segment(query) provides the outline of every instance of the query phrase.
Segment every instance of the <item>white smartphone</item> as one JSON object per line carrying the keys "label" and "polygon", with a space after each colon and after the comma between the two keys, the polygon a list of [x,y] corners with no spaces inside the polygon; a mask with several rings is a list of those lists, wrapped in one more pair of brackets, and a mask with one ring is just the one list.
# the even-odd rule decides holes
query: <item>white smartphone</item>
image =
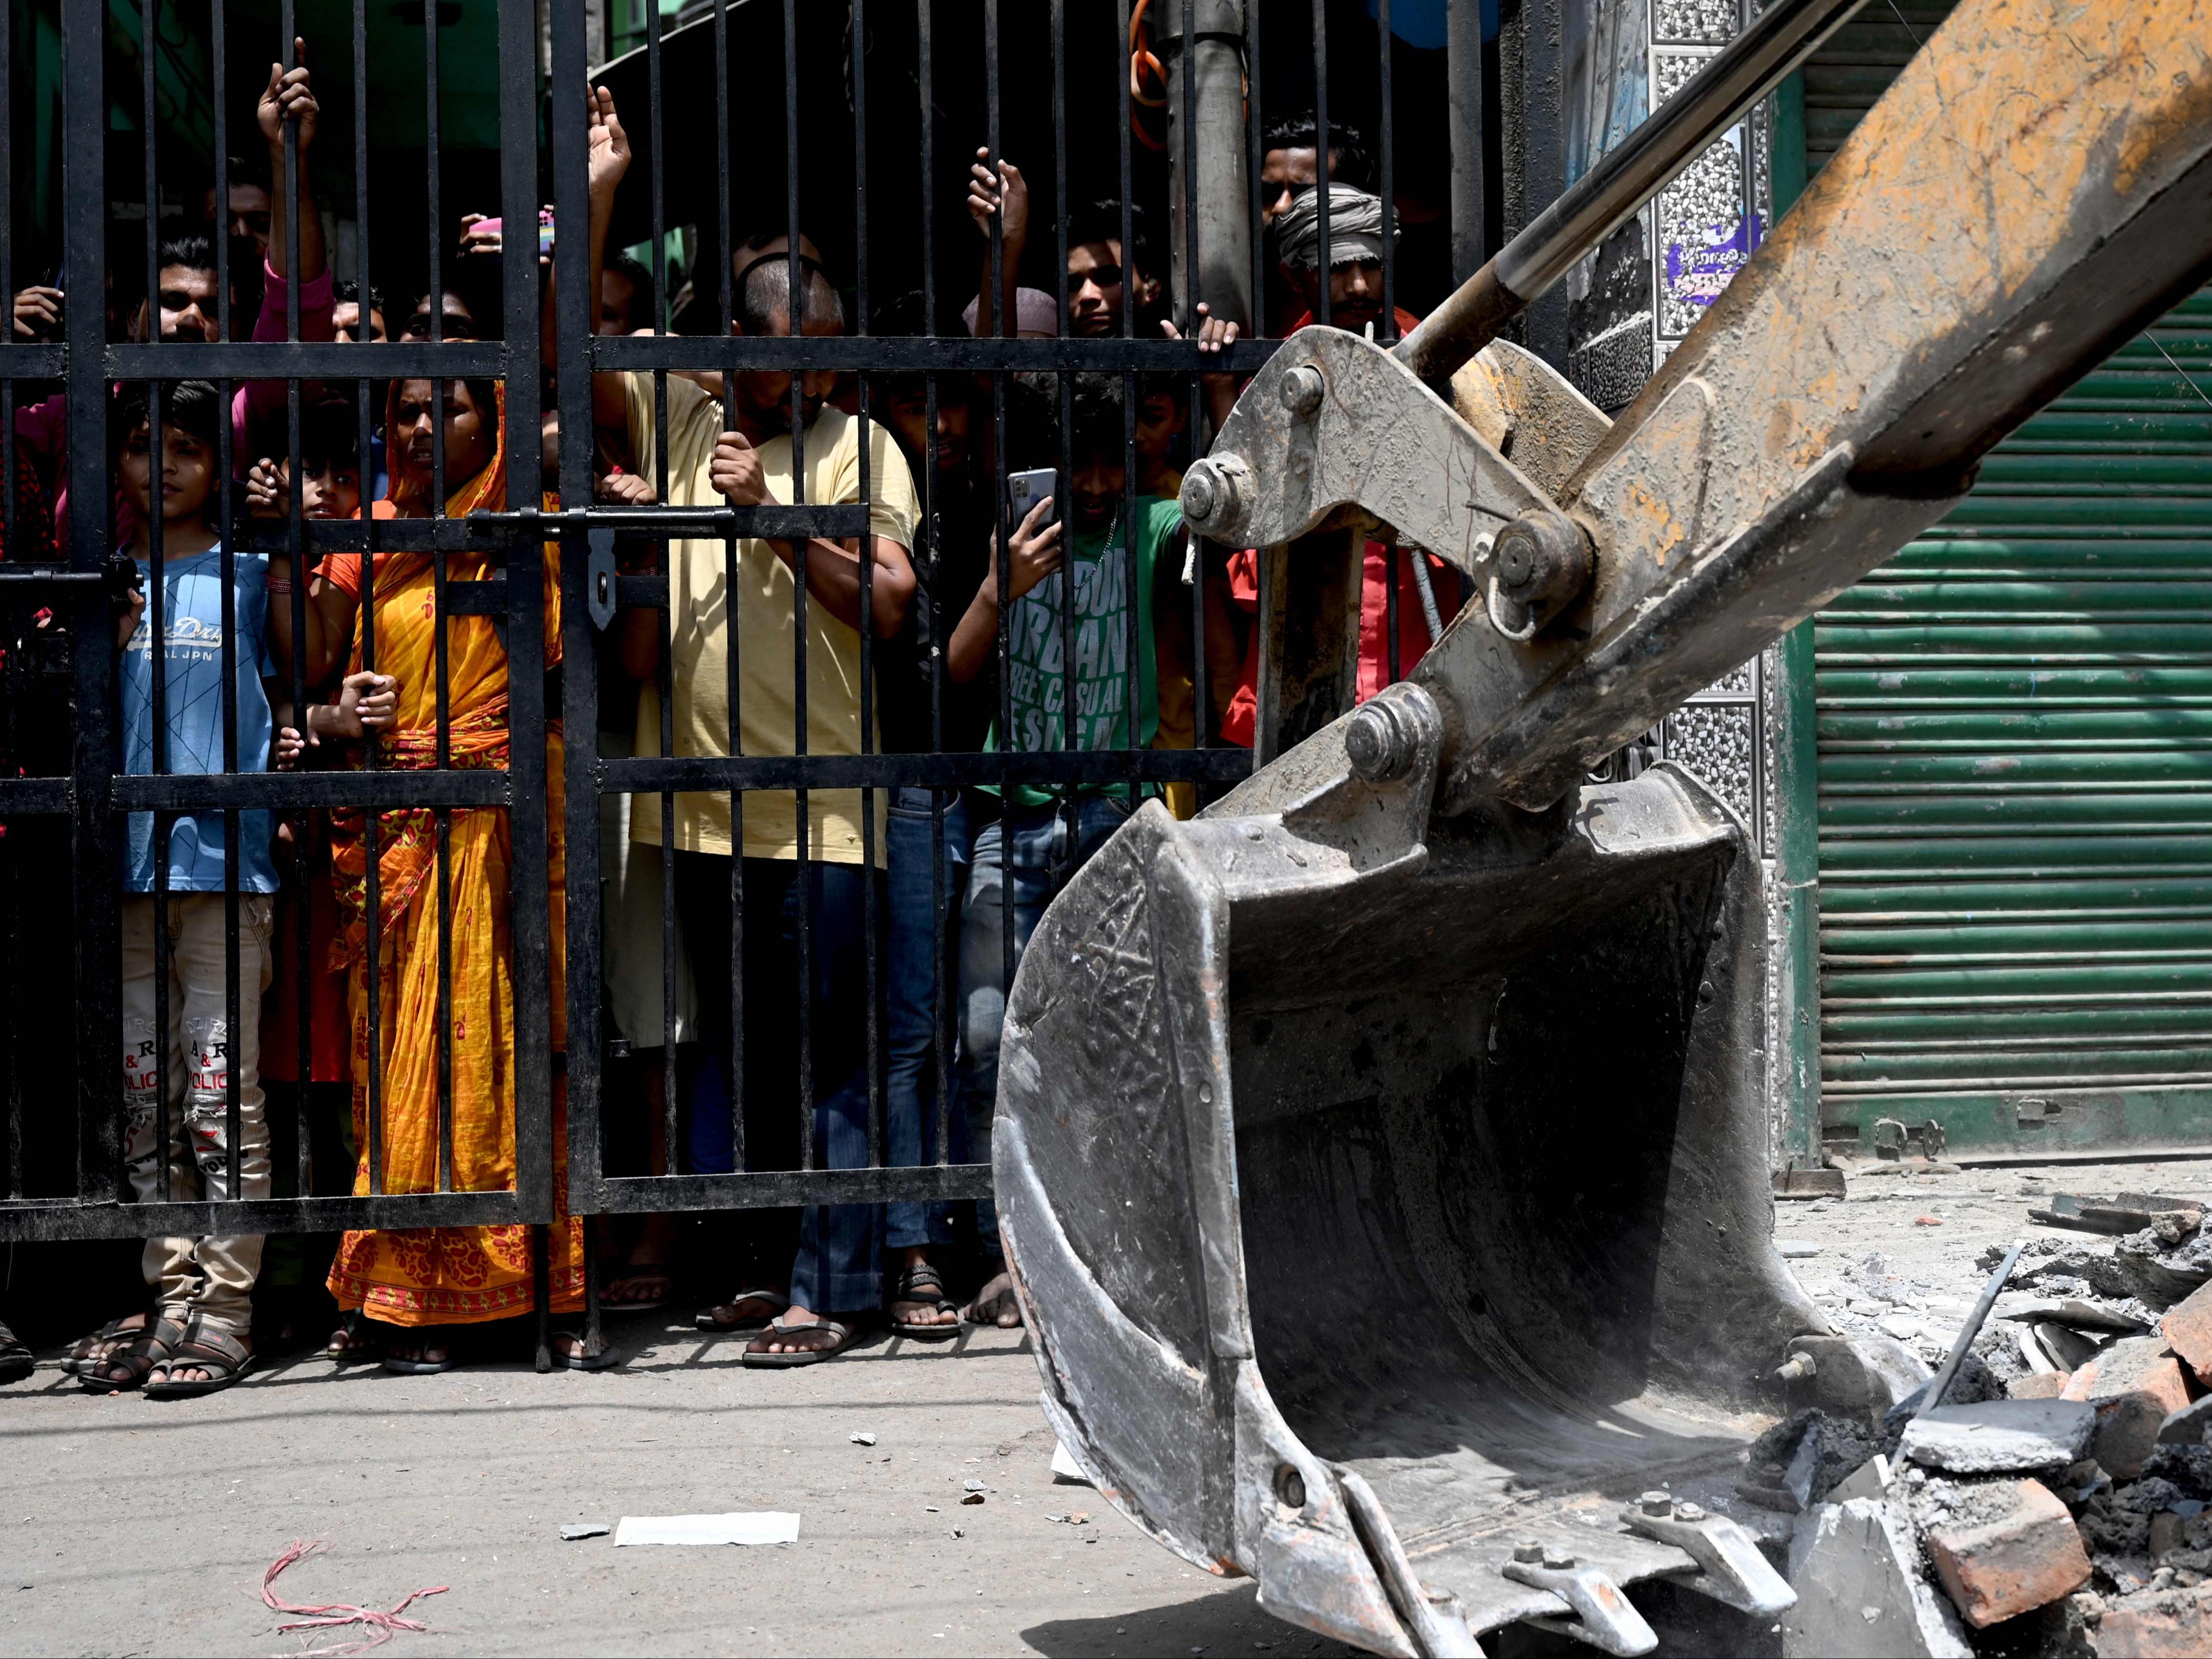
{"label": "white smartphone", "polygon": [[[1055,470],[1048,468],[1018,471],[1010,475],[1007,483],[1011,525],[1018,530],[1033,507],[1042,500],[1056,495],[1057,484]],[[1041,528],[1057,520],[1057,502],[1042,518],[1037,527]]]}

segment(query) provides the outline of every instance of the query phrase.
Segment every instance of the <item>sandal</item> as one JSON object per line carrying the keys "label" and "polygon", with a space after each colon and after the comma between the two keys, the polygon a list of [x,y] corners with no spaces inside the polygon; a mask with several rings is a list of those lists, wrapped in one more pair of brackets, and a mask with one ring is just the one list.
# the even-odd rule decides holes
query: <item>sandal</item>
{"label": "sandal", "polygon": [[88,1359],[76,1375],[83,1389],[98,1395],[142,1389],[152,1371],[166,1364],[175,1347],[185,1340],[185,1332],[175,1324],[157,1316],[153,1318],[129,1345],[102,1359]]}
{"label": "sandal", "polygon": [[621,1353],[609,1346],[603,1346],[596,1354],[584,1351],[584,1336],[580,1327],[556,1327],[551,1334],[556,1337],[565,1336],[574,1339],[578,1343],[578,1352],[564,1352],[557,1344],[549,1347],[553,1368],[595,1372],[620,1364]]}
{"label": "sandal", "polygon": [[[659,1310],[665,1305],[672,1288],[672,1280],[664,1262],[630,1262],[613,1270],[601,1267],[601,1284],[598,1297],[603,1312],[640,1313]],[[634,1298],[617,1295],[617,1286],[659,1284],[660,1294]]]}
{"label": "sandal", "polygon": [[12,1383],[32,1375],[35,1368],[35,1358],[29,1348],[3,1323],[0,1323],[0,1386]]}
{"label": "sandal", "polygon": [[[145,1314],[130,1314],[113,1318],[94,1331],[78,1340],[60,1363],[60,1368],[66,1375],[79,1376],[87,1364],[103,1363],[138,1335],[144,1327]],[[94,1351],[103,1345],[114,1345],[106,1354],[96,1355]],[[140,1326],[127,1325],[127,1320],[141,1319]]]}
{"label": "sandal", "polygon": [[753,1335],[767,1328],[774,1318],[789,1308],[789,1299],[780,1292],[765,1290],[745,1290],[736,1294],[726,1303],[720,1305],[738,1309],[750,1302],[773,1305],[769,1315],[757,1318],[738,1318],[726,1323],[714,1319],[714,1309],[703,1310],[695,1316],[695,1327],[701,1331],[720,1334]]}
{"label": "sandal", "polygon": [[381,1362],[383,1370],[397,1374],[416,1376],[438,1375],[456,1369],[460,1363],[457,1344],[449,1337],[441,1344],[425,1337],[408,1343],[426,1356],[432,1346],[443,1346],[446,1356],[440,1360],[425,1358],[404,1358],[388,1352],[383,1355]]}
{"label": "sandal", "polygon": [[[951,1311],[957,1315],[958,1304],[947,1294],[938,1271],[926,1262],[902,1268],[895,1283],[890,1303],[894,1307],[901,1302],[929,1303],[937,1312]],[[921,1322],[892,1317],[890,1327],[896,1334],[922,1340],[945,1340],[958,1335],[961,1325],[957,1316],[951,1322]]]}
{"label": "sandal", "polygon": [[[161,1368],[165,1373],[161,1380],[147,1382],[143,1390],[148,1398],[193,1398],[222,1391],[240,1379],[254,1364],[254,1354],[235,1334],[195,1316],[183,1341],[173,1346]],[[173,1380],[167,1372],[184,1368],[198,1369],[211,1373],[205,1380]]]}
{"label": "sandal", "polygon": [[811,1322],[792,1324],[779,1316],[755,1340],[766,1340],[771,1334],[779,1338],[799,1336],[817,1330],[830,1333],[834,1340],[829,1346],[800,1351],[774,1352],[749,1346],[740,1357],[741,1364],[748,1367],[783,1369],[805,1366],[830,1359],[851,1346],[857,1337],[848,1326],[832,1319],[818,1317]]}
{"label": "sandal", "polygon": [[343,1313],[340,1326],[335,1330],[325,1346],[325,1357],[336,1364],[343,1364],[375,1362],[382,1358],[385,1339],[380,1322],[370,1321],[357,1310]]}

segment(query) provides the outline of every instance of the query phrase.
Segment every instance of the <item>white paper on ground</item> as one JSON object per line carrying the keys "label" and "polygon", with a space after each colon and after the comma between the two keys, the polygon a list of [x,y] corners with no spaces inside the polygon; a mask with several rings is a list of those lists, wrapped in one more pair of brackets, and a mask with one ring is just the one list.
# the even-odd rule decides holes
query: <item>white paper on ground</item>
{"label": "white paper on ground", "polygon": [[754,1545],[794,1542],[799,1539],[800,1516],[795,1513],[770,1511],[640,1517],[624,1516],[618,1522],[614,1538],[615,1547],[642,1545]]}
{"label": "white paper on ground", "polygon": [[1056,1441],[1050,1469],[1057,1482],[1091,1485],[1090,1480],[1063,1444]]}

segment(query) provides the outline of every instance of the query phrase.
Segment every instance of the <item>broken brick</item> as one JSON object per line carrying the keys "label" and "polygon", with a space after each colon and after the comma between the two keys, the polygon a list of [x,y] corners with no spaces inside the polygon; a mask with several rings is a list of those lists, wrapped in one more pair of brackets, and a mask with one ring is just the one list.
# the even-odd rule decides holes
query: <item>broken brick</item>
{"label": "broken brick", "polygon": [[2106,1351],[2097,1362],[2096,1375],[2083,1396],[2098,1407],[2099,1419],[2090,1455],[2118,1480],[2131,1479],[2139,1473],[2168,1416],[2189,1404],[2189,1392],[2179,1363],[2166,1352],[2162,1337],[2125,1338]]}
{"label": "broken brick", "polygon": [[2067,1372],[2029,1373],[2012,1379],[2006,1383],[2006,1397],[2014,1399],[2042,1399],[2060,1397],[2073,1374]]}
{"label": "broken brick", "polygon": [[2094,1631],[2094,1645],[2099,1659],[2212,1659],[2212,1586],[2203,1589],[2142,1592],[2108,1602]]}
{"label": "broken brick", "polygon": [[2069,1400],[2087,1400],[2097,1379],[2100,1367],[2099,1361],[2092,1360],[2074,1370],[2070,1375],[2059,1397]]}
{"label": "broken brick", "polygon": [[2070,1514],[2063,1504],[2038,1480],[1993,1480],[1956,1488],[1951,1506],[1927,1528],[1926,1542],[1939,1579],[1966,1620],[1979,1629],[2047,1604],[2076,1589],[2090,1577],[2092,1569]]}
{"label": "broken brick", "polygon": [[2187,1362],[2200,1381],[2212,1384],[2212,1283],[2206,1284],[2168,1310],[2160,1322],[2160,1330],[2172,1351]]}

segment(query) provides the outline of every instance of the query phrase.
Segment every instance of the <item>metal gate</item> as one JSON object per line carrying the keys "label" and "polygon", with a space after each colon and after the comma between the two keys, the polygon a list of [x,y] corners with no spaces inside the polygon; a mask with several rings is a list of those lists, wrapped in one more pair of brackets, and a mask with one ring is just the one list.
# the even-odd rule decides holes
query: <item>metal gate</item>
{"label": "metal gate", "polygon": [[[1255,186],[1269,120],[1310,103],[1320,152],[1333,156],[1330,104],[1365,124],[1372,181],[1386,205],[1380,326],[1395,331],[1392,303],[1439,295],[1480,254],[1480,41],[1396,45],[1389,4],[1132,6],[1129,0],[737,0],[670,22],[648,7],[644,46],[594,76],[587,7],[371,8],[310,54],[325,111],[313,153],[351,168],[331,273],[356,285],[363,309],[349,343],[302,339],[298,283],[275,326],[244,339],[233,319],[241,257],[216,235],[210,337],[165,339],[159,231],[171,205],[211,183],[210,211],[232,204],[228,157],[259,136],[239,130],[233,63],[247,27],[266,38],[265,57],[295,68],[295,0],[0,0],[0,71],[10,90],[58,71],[59,106],[15,98],[0,127],[0,293],[35,282],[67,291],[48,338],[0,335],[0,396],[15,412],[40,391],[63,433],[52,483],[69,501],[66,530],[41,549],[18,496],[19,420],[0,423],[6,775],[0,775],[6,1241],[507,1224],[535,1228],[541,1322],[547,1227],[559,1215],[981,1198],[988,1166],[949,1161],[944,893],[935,906],[939,969],[933,1163],[898,1167],[885,1149],[881,894],[866,881],[864,1025],[869,1056],[866,1161],[826,1168],[806,1128],[815,1109],[807,1021],[822,1016],[803,995],[797,1031],[750,1030],[734,1010],[728,1064],[734,1168],[682,1170],[673,1151],[679,1111],[672,1067],[659,1101],[670,1174],[611,1174],[605,1157],[600,804],[722,796],[734,821],[762,794],[791,793],[802,823],[826,791],[860,791],[861,868],[879,868],[878,803],[899,788],[933,791],[933,868],[957,792],[979,787],[1109,791],[1131,802],[1171,782],[1218,788],[1245,775],[1250,750],[1210,737],[1207,560],[1188,584],[1197,701],[1191,747],[884,753],[874,734],[873,654],[860,654],[858,752],[811,752],[803,711],[789,752],[623,756],[600,753],[602,632],[655,611],[670,656],[668,548],[719,539],[732,572],[742,538],[866,538],[875,489],[866,474],[877,389],[884,376],[925,376],[930,426],[946,382],[985,378],[1002,548],[1012,376],[1037,376],[1066,433],[1071,375],[1110,376],[1119,386],[1127,478],[1124,510],[1136,510],[1139,376],[1168,376],[1194,434],[1203,369],[1249,373],[1273,344],[1249,336],[1217,357],[1182,338],[1143,337],[1133,303],[1117,335],[951,334],[939,304],[985,247],[994,291],[1005,292],[1000,227],[948,249],[946,177],[976,145],[1027,144],[1058,271],[1069,259],[1070,217],[1085,191],[1119,204],[1121,246],[1142,235],[1132,204],[1169,180],[1171,315],[1190,334],[1200,302],[1244,312],[1274,283]],[[366,1191],[308,1193],[309,1133],[299,1128],[299,1197],[221,1198],[161,1188],[132,1201],[122,1054],[125,919],[147,898],[167,915],[170,861],[155,856],[149,894],[128,892],[119,874],[135,813],[164,850],[180,819],[221,827],[225,1031],[259,993],[240,956],[242,831],[255,813],[276,814],[305,839],[337,814],[362,864],[362,948],[371,963],[406,916],[435,957],[434,1174],[386,1180],[387,989],[367,975],[345,1041],[365,1097]],[[219,763],[186,772],[167,754],[165,648],[150,648],[150,763],[122,757],[115,631],[133,562],[121,551],[110,467],[124,387],[153,387],[150,448],[157,457],[179,384],[211,380],[222,411],[215,476],[233,481],[252,458],[235,453],[233,399],[281,396],[289,477],[299,480],[304,398],[348,404],[363,474],[362,516],[254,519],[225,481],[215,580],[227,596],[247,560],[289,559],[293,648],[272,678],[303,708],[312,693],[307,574],[331,555],[355,555],[361,617],[357,663],[375,671],[379,582],[424,580],[435,716],[412,745],[366,742],[349,763],[281,772],[240,751],[237,617],[226,598]],[[856,500],[732,507],[610,505],[594,499],[592,375],[629,372],[651,382],[664,430],[670,377],[792,372],[793,424],[804,428],[800,372],[850,376],[863,474]],[[496,145],[496,201],[506,226],[589,223],[587,79],[626,88],[622,113],[640,158],[624,185],[625,236],[650,249],[654,332],[597,336],[587,301],[590,250],[578,235],[556,236],[550,261],[505,258],[496,292],[461,338],[442,298],[453,205],[441,121]],[[455,1061],[484,1039],[455,1027],[456,833],[499,814],[513,861],[501,899],[512,963],[513,1182],[495,1190],[456,1190]],[[367,506],[386,388],[410,379],[449,389],[495,382],[510,489],[450,517],[441,444],[423,517],[377,517]],[[806,232],[849,250],[854,328],[836,337],[738,337],[730,255],[747,230],[775,230],[795,309]],[[495,627],[504,663],[559,656],[559,672],[507,680],[503,744],[457,731],[449,702],[456,627]],[[788,1169],[744,1157],[744,1049],[794,1042],[798,1150]],[[420,240],[424,337],[368,343],[368,314],[382,265],[375,251]],[[1415,276],[1394,252],[1395,171],[1466,222],[1437,228]],[[303,902],[286,921],[302,1077],[327,1024],[308,992],[310,948],[324,945]],[[725,320],[709,335],[672,334],[672,230],[707,238],[711,258],[692,258],[700,303]],[[870,332],[872,258],[921,288],[921,331],[896,337]],[[151,1072],[168,1076],[174,1056],[167,927],[155,926]],[[149,641],[163,641],[171,558],[158,513],[142,579]],[[391,104],[421,94],[425,180],[390,146]],[[94,272],[149,299],[144,339],[93,304]],[[222,1191],[241,1178],[240,1085],[225,1066]],[[1181,183],[1210,167],[1243,204],[1226,221],[1203,217]],[[417,837],[422,896],[386,892],[386,855],[400,836]],[[1236,119],[1200,147],[1201,77],[1227,73]],[[296,201],[307,166],[296,130],[283,128],[270,195]],[[544,416],[557,416],[557,499],[533,506]],[[918,555],[933,559],[938,462],[921,469]],[[793,700],[805,708],[807,596],[798,571]],[[799,836],[797,950],[804,963],[816,932]],[[1409,98],[1433,108],[1428,143],[1393,139]],[[289,210],[275,247],[298,273],[305,216]],[[1388,582],[1389,673],[1399,661],[1399,584]],[[441,82],[471,77],[483,98],[458,108]],[[1068,583],[1056,622],[1064,653],[1075,639]],[[939,651],[957,618],[932,615],[924,644]],[[1131,569],[1127,673],[1140,672]],[[154,1115],[165,1147],[174,1125],[164,1088]],[[895,204],[919,248],[883,228]],[[550,744],[565,740],[565,774],[554,790]],[[860,615],[869,615],[871,563],[860,562]]]}

